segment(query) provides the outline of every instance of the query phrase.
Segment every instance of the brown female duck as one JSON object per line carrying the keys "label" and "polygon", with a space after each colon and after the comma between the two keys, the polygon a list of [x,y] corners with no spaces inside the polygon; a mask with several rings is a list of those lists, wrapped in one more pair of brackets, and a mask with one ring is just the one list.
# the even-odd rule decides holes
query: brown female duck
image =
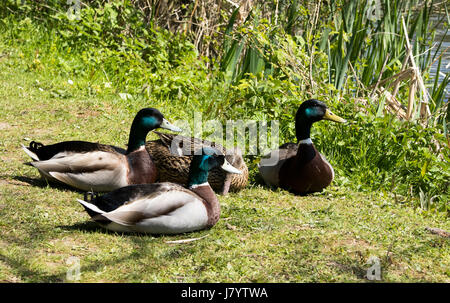
{"label": "brown female duck", "polygon": [[217,168],[212,169],[209,174],[208,181],[214,190],[224,195],[231,191],[238,191],[242,189],[247,185],[248,179],[248,168],[245,163],[240,149],[236,147],[232,149],[225,149],[222,145],[212,142],[195,138],[158,132],[153,132],[158,135],[161,139],[146,142],[146,150],[150,153],[159,173],[159,182],[172,182],[180,184],[185,184],[188,179],[190,164],[193,158],[194,150],[203,147],[214,147],[224,154],[227,161],[233,166],[241,171],[241,174],[232,174]]}

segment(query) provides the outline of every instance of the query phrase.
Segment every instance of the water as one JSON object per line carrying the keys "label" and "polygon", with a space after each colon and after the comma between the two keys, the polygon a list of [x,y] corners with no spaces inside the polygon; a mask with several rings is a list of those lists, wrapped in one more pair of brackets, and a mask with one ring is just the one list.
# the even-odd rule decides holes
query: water
{"label": "water", "polygon": [[[444,38],[439,51],[439,54],[445,50],[445,51],[442,57],[441,68],[439,74],[439,78],[438,82],[441,83],[443,80],[446,74],[450,73],[450,31],[446,32],[446,28],[442,21],[436,30],[435,43],[439,43],[442,38]],[[438,60],[430,67],[430,75],[433,80],[437,72]],[[446,102],[448,102],[450,95],[450,83],[446,87]],[[431,19],[435,24],[438,20],[438,16],[432,16]],[[433,56],[436,52],[436,50],[433,50]]]}

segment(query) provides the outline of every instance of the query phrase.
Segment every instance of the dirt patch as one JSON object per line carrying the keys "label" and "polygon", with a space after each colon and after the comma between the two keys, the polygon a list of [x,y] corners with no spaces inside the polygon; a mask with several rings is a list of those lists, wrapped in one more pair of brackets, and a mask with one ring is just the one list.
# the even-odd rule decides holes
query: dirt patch
{"label": "dirt patch", "polygon": [[14,179],[10,180],[0,179],[0,185],[6,185],[6,184],[22,186],[28,186],[31,185],[27,183],[19,180]]}
{"label": "dirt patch", "polygon": [[289,229],[297,231],[309,230],[313,230],[316,229],[313,225],[309,224],[302,224],[300,225],[296,224],[298,225],[294,225]]}
{"label": "dirt patch", "polygon": [[324,253],[328,253],[338,248],[343,248],[350,253],[351,252],[358,252],[356,253],[366,250],[372,250],[377,248],[373,246],[368,242],[362,239],[352,238],[343,238],[339,239],[339,237],[335,236],[333,240],[334,241],[324,241],[328,244],[323,246],[322,250]]}
{"label": "dirt patch", "polygon": [[5,122],[0,122],[0,130],[3,130],[8,129],[12,127],[11,125]]}
{"label": "dirt patch", "polygon": [[373,248],[370,244],[370,243],[364,240],[360,239],[350,238],[352,239],[345,239],[340,242],[341,245],[344,245],[348,247],[366,248],[369,249],[369,248]]}
{"label": "dirt patch", "polygon": [[75,114],[77,118],[93,117],[101,115],[100,114],[100,112],[91,110],[86,110],[84,111],[79,111]]}
{"label": "dirt patch", "polygon": [[332,261],[327,263],[328,266],[335,267],[339,269],[339,270],[343,272],[347,272],[352,274],[356,276],[356,277],[360,279],[364,279],[367,272],[366,269],[363,268],[359,266],[350,264],[345,264],[338,262]]}

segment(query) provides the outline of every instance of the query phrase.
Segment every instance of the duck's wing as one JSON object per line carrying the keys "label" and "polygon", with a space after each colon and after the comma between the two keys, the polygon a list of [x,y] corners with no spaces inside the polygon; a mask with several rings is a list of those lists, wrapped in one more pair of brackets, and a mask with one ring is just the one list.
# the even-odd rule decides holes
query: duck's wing
{"label": "duck's wing", "polygon": [[119,192],[111,193],[107,196],[111,197],[118,194],[117,200],[125,201],[127,196],[129,196],[128,200],[113,211],[104,216],[115,222],[126,225],[134,225],[145,219],[149,219],[170,214],[172,212],[180,208],[186,204],[195,200],[202,200],[199,196],[179,185],[169,182],[165,183],[152,184],[139,186],[128,186],[128,189],[119,189]]}
{"label": "duck's wing", "polygon": [[292,153],[296,154],[298,150],[298,144],[297,144],[290,142],[289,143],[285,143],[280,146],[279,149],[282,149],[287,150],[288,153]]}
{"label": "duck's wing", "polygon": [[225,154],[227,150],[220,144],[213,142],[193,137],[188,137],[180,135],[166,133],[155,131],[153,132],[160,137],[160,142],[170,150],[172,154],[180,156],[185,155],[194,155],[194,151],[199,150],[203,147],[207,146],[214,147],[220,151]]}
{"label": "duck's wing", "polygon": [[[133,185],[111,192],[97,199],[95,203],[99,201],[101,205],[88,206],[86,201],[78,201],[93,211],[97,210],[97,214],[92,217],[96,222],[103,223],[106,227],[116,226],[121,226],[115,230],[130,231],[138,231],[156,233],[174,233],[193,230],[192,228],[205,225],[207,221],[207,213],[202,200],[199,196],[181,186],[171,183],[160,183],[158,184]],[[105,212],[102,208],[114,205],[115,206],[122,204],[115,209],[109,212]],[[108,226],[104,224],[109,220]],[[103,199],[102,203],[98,199]]]}
{"label": "duck's wing", "polygon": [[124,155],[113,152],[96,150],[88,152],[68,152],[66,151],[55,154],[52,158],[44,161],[34,161],[29,164],[35,167],[45,176],[52,178],[69,185],[84,190],[109,191],[127,185],[127,175],[128,167],[126,159]]}
{"label": "duck's wing", "polygon": [[149,199],[153,197],[161,194],[167,191],[180,189],[183,190],[187,190],[182,187],[176,184],[168,183],[155,183],[151,184],[141,184],[131,185],[120,188],[108,193],[97,197],[91,201],[100,209],[104,212],[111,212],[122,206],[144,198]]}
{"label": "duck's wing", "polygon": [[44,145],[38,142],[32,141],[27,148],[22,144],[22,149],[35,161],[39,161],[48,160],[54,157],[58,154],[65,153],[84,153],[96,151],[116,152],[121,154],[125,154],[127,150],[114,146],[110,145],[106,145],[97,143],[84,141],[66,141],[53,144],[49,145]]}
{"label": "duck's wing", "polygon": [[31,160],[38,161],[39,161],[39,158],[33,150],[29,147],[27,147],[22,144],[21,145],[21,146],[25,153],[33,159]]}
{"label": "duck's wing", "polygon": [[280,149],[273,150],[269,153],[262,157],[260,163],[258,164],[259,172],[265,183],[270,186],[279,186],[279,172],[282,166],[288,159],[296,156],[298,148],[297,144],[293,143],[285,143],[278,148]]}

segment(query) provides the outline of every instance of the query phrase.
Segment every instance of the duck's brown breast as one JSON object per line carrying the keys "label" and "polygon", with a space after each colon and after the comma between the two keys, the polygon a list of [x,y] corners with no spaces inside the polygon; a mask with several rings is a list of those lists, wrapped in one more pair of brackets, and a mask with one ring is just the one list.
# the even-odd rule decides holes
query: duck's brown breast
{"label": "duck's brown breast", "polygon": [[215,194],[209,184],[205,184],[207,185],[202,185],[189,189],[193,192],[202,198],[207,211],[208,216],[207,227],[211,227],[215,225],[218,221],[220,217],[220,204]]}
{"label": "duck's brown breast", "polygon": [[326,162],[325,162],[320,154],[313,145],[308,146],[310,147],[300,148],[298,154],[294,157],[289,158],[282,166],[279,173],[279,187],[289,190],[297,194],[304,194],[321,191],[331,183],[333,179],[333,172],[331,166]]}
{"label": "duck's brown breast", "polygon": [[129,168],[128,173],[128,180],[129,184],[146,184],[153,183],[157,180],[158,176],[158,172],[156,167],[148,153],[145,148],[141,148],[136,151],[130,153],[126,155],[128,163]]}

